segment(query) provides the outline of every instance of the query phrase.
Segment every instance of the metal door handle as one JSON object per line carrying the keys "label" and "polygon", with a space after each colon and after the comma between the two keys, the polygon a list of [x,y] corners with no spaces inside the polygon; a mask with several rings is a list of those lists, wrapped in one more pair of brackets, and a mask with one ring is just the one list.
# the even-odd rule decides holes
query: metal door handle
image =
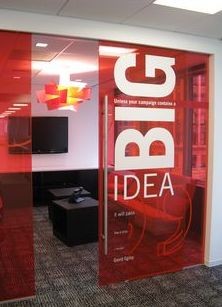
{"label": "metal door handle", "polygon": [[104,98],[104,162],[103,160],[104,164],[104,217],[103,215],[104,223],[104,254],[107,255],[108,253],[108,98],[107,94]]}

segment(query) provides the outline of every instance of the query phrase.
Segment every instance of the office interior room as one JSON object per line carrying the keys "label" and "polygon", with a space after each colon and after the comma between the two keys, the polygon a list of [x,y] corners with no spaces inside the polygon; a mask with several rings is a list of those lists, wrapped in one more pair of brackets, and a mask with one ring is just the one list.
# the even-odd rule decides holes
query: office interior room
{"label": "office interior room", "polygon": [[[118,11],[113,3],[96,1],[95,12],[90,1],[85,1],[85,7],[81,6],[78,10],[75,1],[58,1],[53,3],[47,0],[47,6],[43,5],[28,4],[21,0],[20,5],[14,0],[14,4],[0,4],[1,28],[16,43],[16,33],[27,35],[31,48],[32,68],[26,77],[29,81],[27,88],[15,85],[17,81],[21,86],[22,80],[14,79],[9,90],[15,92],[17,96],[31,93],[31,104],[23,108],[21,115],[29,118],[51,116],[68,118],[68,152],[59,154],[8,155],[5,148],[2,154],[8,157],[2,165],[1,170],[1,176],[5,181],[5,174],[17,172],[32,174],[21,179],[14,177],[12,183],[6,183],[7,196],[12,207],[6,212],[10,213],[12,209],[20,211],[15,215],[20,225],[24,224],[29,237],[27,248],[29,256],[29,270],[25,271],[29,276],[30,286],[30,293],[34,293],[34,281],[33,277],[34,263],[32,251],[32,225],[27,217],[32,218],[31,206],[24,207],[22,203],[17,206],[13,206],[13,196],[8,189],[8,185],[12,185],[16,195],[26,198],[27,203],[32,204],[32,190],[34,191],[38,203],[43,203],[46,193],[37,187],[39,182],[45,180],[48,189],[50,182],[54,181],[55,185],[62,181],[68,184],[81,185],[85,188],[95,190],[97,177],[99,151],[99,88],[100,84],[99,73],[99,44],[104,46],[108,39],[110,45],[121,46],[135,46],[153,49],[157,47],[172,51],[171,56],[177,56],[184,51],[210,57],[206,63],[209,88],[204,88],[206,80],[199,78],[203,91],[209,91],[209,116],[204,112],[194,115],[192,124],[202,131],[202,136],[196,137],[196,153],[193,157],[193,165],[199,166],[192,169],[192,177],[201,183],[208,164],[208,172],[205,178],[207,190],[205,206],[204,231],[202,263],[208,266],[220,265],[222,261],[222,246],[221,241],[222,227],[220,227],[221,214],[220,205],[222,197],[220,186],[221,178],[221,163],[220,154],[222,145],[220,135],[221,125],[220,114],[222,110],[220,101],[222,73],[220,68],[222,63],[221,54],[222,49],[220,40],[222,34],[219,26],[221,17],[219,13],[211,18],[203,13],[185,11],[153,5],[151,1],[143,1],[138,4],[124,0],[117,3]],[[37,93],[43,90],[45,85],[60,82],[59,78],[62,70],[62,66],[57,66],[57,72],[44,69],[44,65],[47,61],[60,63],[64,62],[69,72],[70,82],[84,82],[91,88],[91,98],[79,104],[76,111],[54,109],[49,111],[46,102],[38,102]],[[77,60],[89,64],[87,71],[81,63],[82,72],[69,70],[68,63]],[[49,48],[36,48],[36,42],[46,42]],[[198,67],[202,73],[202,62],[197,61],[189,67]],[[14,227],[15,219],[11,220],[7,214],[3,217]],[[9,60],[14,62],[6,67],[14,65],[16,60],[11,52]],[[17,44],[16,49],[27,48],[21,40],[21,45]],[[206,150],[203,156],[198,152],[204,145]],[[20,296],[30,296],[20,288]],[[3,133],[1,137],[1,144],[5,144],[6,140]],[[4,80],[2,80],[2,93],[6,92]],[[23,193],[23,179],[28,190]],[[4,284],[3,292],[8,293],[7,284]],[[73,183],[69,177],[73,175],[77,178]],[[112,71],[112,67],[107,73],[108,79]],[[24,96],[23,103],[30,103]],[[14,72],[21,73],[19,66]],[[94,183],[88,178],[92,174]],[[2,123],[2,132],[6,127]],[[17,53],[22,60],[22,53]],[[20,267],[24,270],[25,262]],[[84,187],[84,180],[88,183]],[[6,98],[4,105],[8,104]],[[63,173],[61,181],[59,176]],[[207,124],[204,128],[203,121]],[[21,284],[26,284],[22,279]],[[124,99],[119,95],[118,99]],[[54,172],[55,178],[51,177]],[[103,65],[107,64],[105,59]],[[72,13],[73,8],[76,13]]]}
{"label": "office interior room", "polygon": [[[69,125],[68,130],[68,154],[56,155],[52,159],[50,155],[33,155],[32,165],[34,170],[62,170],[98,168],[98,124],[94,124],[98,122],[98,43],[92,40],[88,40],[65,37],[40,35],[33,35],[32,40],[32,116],[67,116]],[[48,109],[46,103],[39,103],[38,98],[38,92],[44,89],[45,84],[75,84],[76,81],[77,86],[87,86],[91,90],[89,99],[85,100],[81,103],[77,104],[75,109],[71,108],[70,110]],[[42,48],[35,45],[41,42],[47,44],[47,48]],[[66,81],[60,80],[62,78],[66,78]]]}

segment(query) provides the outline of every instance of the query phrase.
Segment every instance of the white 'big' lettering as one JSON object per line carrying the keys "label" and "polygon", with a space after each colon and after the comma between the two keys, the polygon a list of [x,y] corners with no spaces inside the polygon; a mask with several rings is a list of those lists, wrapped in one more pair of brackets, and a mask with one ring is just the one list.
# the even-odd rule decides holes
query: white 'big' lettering
{"label": "white 'big' lettering", "polygon": [[[115,144],[115,160],[114,167],[116,171],[123,170],[138,170],[145,169],[174,168],[174,142],[172,134],[166,129],[162,127],[156,127],[148,130],[145,135],[136,129],[126,129],[118,134]],[[126,70],[131,67],[136,67],[136,54],[128,54],[120,57],[117,61],[114,68],[114,76],[116,84],[123,93],[130,96],[149,97],[164,97],[170,94],[174,89],[176,81],[176,75],[172,67],[175,63],[175,59],[167,57],[148,55],[145,56],[145,77],[155,77],[156,71],[158,69],[163,71],[165,75],[165,81],[161,84],[138,83],[127,80],[126,74]],[[115,107],[115,121],[136,121],[171,122],[175,122],[175,110],[171,108],[149,108],[127,107]],[[154,183],[148,181],[149,178],[157,176],[157,173],[144,174],[144,198],[148,198],[161,196],[164,190],[169,189],[172,196],[174,193],[169,173],[165,174],[161,185],[159,194],[150,194],[149,189],[154,187]],[[141,184],[136,175],[124,175],[124,199],[134,199],[139,193]],[[164,154],[158,155],[151,155],[150,150],[151,144],[156,141],[161,141],[165,148]],[[136,156],[126,156],[126,148],[129,143],[135,143],[139,149],[139,154]],[[129,179],[133,180],[136,185],[136,189],[133,195],[128,195],[127,184]],[[115,200],[118,200],[118,176],[114,176],[114,190]]]}
{"label": "white 'big' lettering", "polygon": [[[121,132],[116,139],[115,148],[115,170],[139,169],[143,169],[147,168],[152,169],[164,167],[174,167],[174,142],[171,134],[166,128],[152,128],[143,136],[141,132],[135,129],[127,129]],[[125,121],[123,120],[146,121],[158,121],[171,122],[175,120],[175,109],[147,109],[143,108],[121,107],[115,107],[115,120]],[[158,155],[153,156],[149,154],[149,149],[154,141],[161,141],[165,147],[165,155],[158,156]],[[126,156],[125,154],[127,145],[132,142],[138,145],[139,151],[139,156]]]}
{"label": "white 'big' lettering", "polygon": [[145,55],[145,77],[155,77],[156,69],[162,70],[166,74],[165,82],[161,84],[157,84],[137,83],[128,81],[126,77],[126,70],[130,67],[136,67],[136,54],[131,53],[122,56],[118,59],[115,65],[114,70],[114,76],[116,84],[121,91],[127,95],[131,96],[150,97],[164,97],[169,95],[174,89],[176,80],[175,73],[172,67],[175,63],[175,59],[174,58],[158,56],[150,55]]}

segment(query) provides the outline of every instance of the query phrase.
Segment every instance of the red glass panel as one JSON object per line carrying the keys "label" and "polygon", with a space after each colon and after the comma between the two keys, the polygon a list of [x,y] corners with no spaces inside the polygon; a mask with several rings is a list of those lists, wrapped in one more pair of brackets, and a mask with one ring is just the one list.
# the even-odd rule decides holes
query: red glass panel
{"label": "red glass panel", "polygon": [[33,296],[35,291],[34,286],[34,268],[32,224],[32,184],[31,177],[32,171],[30,147],[31,149],[30,119],[31,113],[30,100],[31,78],[31,35],[11,32],[0,32],[1,47],[0,58],[0,156],[1,163],[0,168],[0,273],[0,301]]}
{"label": "red glass panel", "polygon": [[208,55],[187,52],[183,51],[116,43],[100,42],[100,46],[123,48],[128,48],[123,55],[103,54],[104,48],[100,48],[99,68],[100,86],[100,208],[99,276],[101,284],[105,284],[180,270],[184,267],[203,263],[204,249],[204,232],[207,156],[208,80]]}

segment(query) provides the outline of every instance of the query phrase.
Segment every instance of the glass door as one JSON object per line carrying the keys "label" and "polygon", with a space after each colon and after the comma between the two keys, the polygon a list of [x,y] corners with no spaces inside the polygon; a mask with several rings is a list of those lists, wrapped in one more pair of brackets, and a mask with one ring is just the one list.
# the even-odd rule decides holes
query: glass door
{"label": "glass door", "polygon": [[[204,230],[207,162],[207,134],[203,137],[203,131],[207,132],[208,102],[208,55],[199,54],[182,51],[151,47],[107,42],[100,42],[99,67],[100,101],[100,225],[99,238],[99,277],[101,285],[111,283],[180,270],[184,267],[203,263],[204,249]],[[194,160],[197,151],[200,159]]]}

